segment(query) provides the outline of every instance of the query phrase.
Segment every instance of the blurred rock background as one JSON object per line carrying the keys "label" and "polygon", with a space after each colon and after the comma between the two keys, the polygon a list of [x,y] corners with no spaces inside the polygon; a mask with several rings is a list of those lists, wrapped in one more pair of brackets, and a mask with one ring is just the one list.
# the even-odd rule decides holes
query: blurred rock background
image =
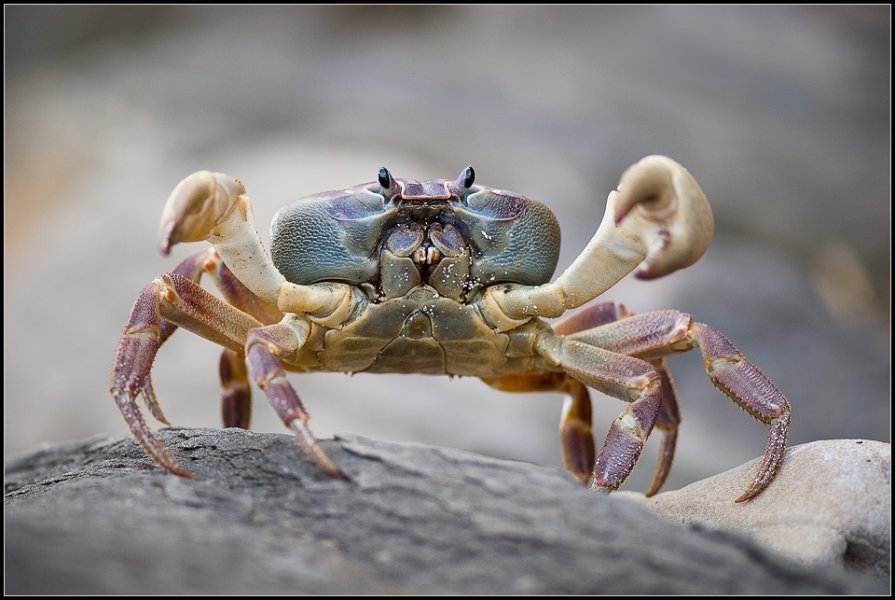
{"label": "blurred rock background", "polygon": [[[265,227],[279,206],[304,195],[372,180],[382,164],[401,177],[453,177],[467,164],[475,165],[480,182],[526,194],[550,204],[564,229],[560,270],[580,253],[602,216],[606,197],[627,165],[650,153],[669,154],[693,172],[714,205],[716,238],[703,260],[687,270],[649,284],[627,279],[606,295],[637,311],[677,307],[721,329],[788,394],[794,409],[793,444],[826,438],[855,437],[890,440],[890,6],[364,7],[194,7],[6,6],[4,273],[4,451],[11,452],[44,442],[127,430],[107,391],[108,370],[127,314],[141,287],[200,246],[181,246],[166,260],[155,249],[156,226],[167,195],[182,176],[203,168],[231,173],[246,182],[259,224]],[[292,377],[321,437],[341,430],[394,441],[418,441],[559,466],[559,395],[503,395],[474,380],[408,376],[318,374]],[[669,490],[737,465],[763,452],[766,430],[717,392],[705,378],[698,354],[672,357],[684,418]],[[154,384],[169,418],[178,426],[218,425],[217,347],[182,331],[166,344],[154,365]],[[596,430],[601,438],[623,405],[595,393]],[[658,442],[653,439],[626,489],[643,490],[649,480]],[[253,429],[284,431],[256,389]]]}

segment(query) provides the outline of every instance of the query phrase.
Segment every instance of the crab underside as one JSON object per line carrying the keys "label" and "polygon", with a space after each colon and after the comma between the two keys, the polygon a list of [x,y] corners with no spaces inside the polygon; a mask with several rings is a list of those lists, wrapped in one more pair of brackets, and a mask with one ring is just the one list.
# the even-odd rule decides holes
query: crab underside
{"label": "crab underside", "polygon": [[[659,459],[647,495],[655,494],[666,480],[673,458],[680,415],[672,381],[663,363],[665,355],[699,348],[707,374],[715,386],[769,429],[768,445],[759,470],[737,502],[749,501],[769,485],[782,462],[790,421],[790,407],[783,393],[720,332],[674,309],[634,314],[612,301],[592,303],[558,322],[545,321],[593,300],[633,270],[642,278],[656,278],[696,262],[708,246],[713,230],[712,213],[700,187],[685,169],[667,157],[649,156],[627,170],[608,199],[605,217],[584,252],[552,283],[559,249],[559,227],[547,206],[511,192],[475,184],[475,172],[468,166],[455,181],[395,179],[384,167],[375,182],[311,197],[280,209],[272,226],[271,253],[261,243],[243,184],[231,176],[203,171],[185,178],[170,195],[160,225],[160,246],[165,255],[176,242],[208,240],[214,246],[194,254],[144,288],[134,305],[116,354],[109,387],[136,440],[156,463],[172,473],[189,477],[149,428],[135,400],[140,395],[155,418],[168,425],[153,391],[149,372],[158,349],[178,326],[225,347],[219,365],[224,426],[249,427],[250,379],[257,384],[311,459],[332,477],[347,478],[317,443],[308,426],[308,415],[285,371],[395,372],[475,376],[496,389],[515,392],[556,391],[567,395],[559,425],[565,469],[598,492],[616,490],[632,470],[653,427],[662,431]],[[611,425],[600,453],[595,453],[589,387],[629,403]],[[212,277],[224,301],[199,286],[203,273]]]}

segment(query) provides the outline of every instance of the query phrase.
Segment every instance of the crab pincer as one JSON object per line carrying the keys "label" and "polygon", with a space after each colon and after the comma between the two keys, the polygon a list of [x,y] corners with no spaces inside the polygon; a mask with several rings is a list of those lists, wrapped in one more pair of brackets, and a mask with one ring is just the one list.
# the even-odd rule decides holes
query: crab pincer
{"label": "crab pincer", "polygon": [[244,186],[236,179],[221,173],[215,173],[208,171],[198,171],[182,180],[172,192],[164,209],[159,229],[159,246],[162,253],[167,256],[172,246],[180,242],[201,241],[206,240],[213,230],[237,204],[238,197],[246,192]]}

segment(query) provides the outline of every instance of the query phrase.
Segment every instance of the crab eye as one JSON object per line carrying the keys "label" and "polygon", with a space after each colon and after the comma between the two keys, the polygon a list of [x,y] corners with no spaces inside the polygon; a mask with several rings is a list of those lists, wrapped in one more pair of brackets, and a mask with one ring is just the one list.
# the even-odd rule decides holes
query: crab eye
{"label": "crab eye", "polygon": [[461,173],[460,180],[463,187],[468,189],[474,184],[475,178],[475,172],[472,166],[467,166],[465,170]]}
{"label": "crab eye", "polygon": [[378,181],[380,185],[383,189],[389,189],[392,187],[393,179],[390,173],[384,166],[379,169],[378,174]]}

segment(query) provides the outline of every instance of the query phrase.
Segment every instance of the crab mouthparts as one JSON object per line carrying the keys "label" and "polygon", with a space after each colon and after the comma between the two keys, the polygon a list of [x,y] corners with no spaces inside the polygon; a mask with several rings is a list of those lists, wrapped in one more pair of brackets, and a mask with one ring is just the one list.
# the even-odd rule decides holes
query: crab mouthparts
{"label": "crab mouthparts", "polygon": [[432,266],[441,261],[442,255],[438,249],[428,243],[426,243],[415,250],[412,255],[412,261],[418,265]]}

